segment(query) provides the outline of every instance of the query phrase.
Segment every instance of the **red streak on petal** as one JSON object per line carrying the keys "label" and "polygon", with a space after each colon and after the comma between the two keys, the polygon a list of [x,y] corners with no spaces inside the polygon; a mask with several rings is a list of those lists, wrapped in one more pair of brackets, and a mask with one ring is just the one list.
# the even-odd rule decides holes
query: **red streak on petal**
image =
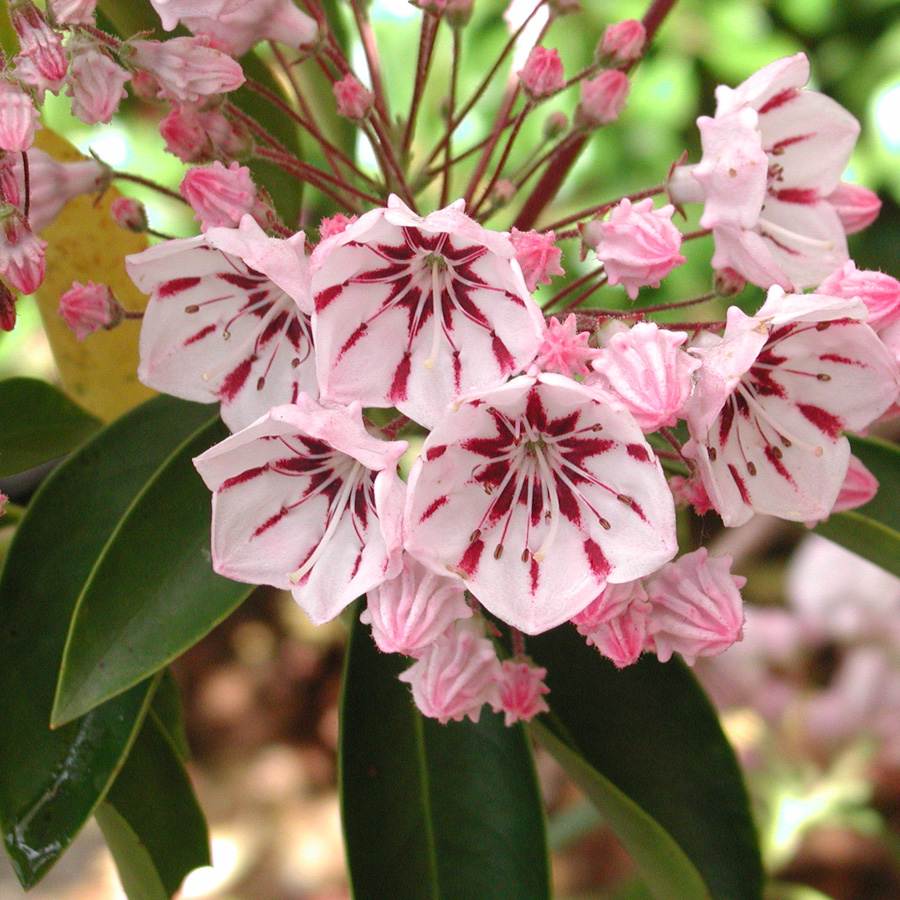
{"label": "red streak on petal", "polygon": [[776,454],[775,449],[771,446],[767,446],[765,450],[766,458],[780,476],[787,480],[791,485],[795,484],[794,480],[790,473],[784,465],[780,457]]}
{"label": "red streak on petal", "polygon": [[427,461],[430,461],[438,458],[444,454],[447,449],[447,445],[441,445],[429,448],[426,452],[425,457]]}
{"label": "red streak on petal", "polygon": [[799,92],[797,88],[788,88],[775,95],[766,102],[763,106],[758,109],[758,114],[762,115],[785,104],[795,98]]}
{"label": "red streak on petal", "polygon": [[254,531],[251,537],[256,537],[260,535],[276,524],[287,514],[288,510],[283,507],[279,511],[268,519]]}
{"label": "red streak on petal", "polygon": [[222,483],[218,490],[220,493],[234,486],[247,482],[269,470],[268,464],[263,466],[251,468],[237,475],[227,479]]}
{"label": "red streak on petal", "polygon": [[420,518],[419,521],[421,523],[425,521],[429,518],[442,507],[448,503],[448,497],[445,495],[438,498],[431,503]]}
{"label": "red streak on petal", "polygon": [[538,588],[539,574],[539,565],[532,555],[530,562],[530,585],[532,594],[536,593]]}
{"label": "red streak on petal", "polygon": [[584,548],[588,563],[594,576],[599,579],[605,580],[610,570],[610,565],[598,544],[589,538],[584,541]]}
{"label": "red streak on petal", "polygon": [[468,577],[472,577],[477,569],[485,546],[483,541],[479,539],[470,544],[464,554],[460,562],[459,567]]}
{"label": "red streak on petal", "polygon": [[186,347],[201,340],[210,334],[216,331],[217,327],[214,325],[210,325],[205,327],[185,341],[183,345]]}
{"label": "red streak on petal", "polygon": [[774,192],[774,196],[779,200],[785,202],[799,204],[815,204],[820,198],[818,191],[814,189],[788,188]]}
{"label": "red streak on petal", "polygon": [[840,418],[818,407],[805,404],[798,404],[798,408],[803,416],[824,434],[833,439],[837,439],[840,435],[844,428],[844,424]]}
{"label": "red streak on petal", "polygon": [[857,366],[862,368],[866,368],[865,364],[861,361],[841,356],[837,354],[830,353],[828,354],[822,354],[819,358],[824,361],[829,361],[849,365]]}
{"label": "red streak on petal", "polygon": [[643,462],[650,462],[650,457],[646,448],[641,445],[635,444],[627,444],[626,449],[629,456],[638,461]]}
{"label": "red streak on petal", "polygon": [[750,505],[750,498],[744,482],[734,465],[728,463],[728,468],[731,475],[738,490],[742,500],[745,504]]}
{"label": "red streak on petal", "polygon": [[343,289],[342,283],[328,287],[315,296],[315,308],[317,312],[320,312],[328,306],[334,299],[340,295]]}
{"label": "red streak on petal", "polygon": [[411,356],[409,352],[405,352],[394,375],[390,389],[388,393],[388,399],[394,404],[407,400],[407,389],[411,366]]}
{"label": "red streak on petal", "polygon": [[253,359],[245,359],[225,378],[220,389],[219,394],[222,399],[227,402],[231,402],[244,386],[251,371]]}
{"label": "red streak on petal", "polygon": [[168,298],[198,285],[201,281],[201,277],[185,277],[172,280],[162,283],[158,289],[158,296],[161,298]]}

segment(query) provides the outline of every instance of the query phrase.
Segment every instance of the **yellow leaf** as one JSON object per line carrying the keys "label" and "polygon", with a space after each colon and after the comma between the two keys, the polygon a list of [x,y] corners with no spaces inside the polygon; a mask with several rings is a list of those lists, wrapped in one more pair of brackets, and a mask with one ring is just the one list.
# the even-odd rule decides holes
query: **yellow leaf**
{"label": "yellow leaf", "polygon": [[[110,421],[155,394],[137,380],[139,321],[128,320],[109,331],[100,331],[79,342],[57,313],[59,298],[75,281],[105,283],[127,310],[143,310],[147,300],[134,286],[126,273],[123,260],[125,255],[143,250],[147,245],[146,236],[125,230],[116,224],[109,211],[110,203],[121,194],[111,187],[97,204],[91,195],[77,197],[69,201],[55,221],[40,234],[47,243],[47,275],[35,296],[64,389],[74,401],[103,421]],[[35,145],[58,160],[68,162],[85,158],[69,142],[45,127],[37,133]]]}

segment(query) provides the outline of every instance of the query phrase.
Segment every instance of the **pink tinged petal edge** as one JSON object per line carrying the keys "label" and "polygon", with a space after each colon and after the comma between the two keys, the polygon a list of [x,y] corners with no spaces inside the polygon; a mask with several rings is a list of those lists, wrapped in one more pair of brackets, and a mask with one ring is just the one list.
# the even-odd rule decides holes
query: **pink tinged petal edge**
{"label": "pink tinged petal edge", "polygon": [[521,376],[496,389],[470,396],[444,417],[426,441],[408,482],[406,549],[433,571],[460,575],[473,595],[492,613],[528,634],[540,633],[574,616],[610,582],[631,581],[655,570],[675,553],[674,503],[657,460],[630,415],[611,402],[600,404],[588,389],[561,375],[547,374],[535,377]]}
{"label": "pink tinged petal edge", "polygon": [[[235,255],[212,248],[211,241],[240,249],[245,236],[233,229],[213,229],[206,235],[166,242],[126,258],[127,271],[139,289],[150,295],[141,328],[139,378],[150,387],[182,398],[202,402],[222,401],[222,418],[233,431],[245,427],[275,405],[295,400],[302,393],[317,394],[317,388],[310,319],[283,289]],[[272,265],[284,275],[283,257],[296,249],[285,247],[276,254],[280,260]],[[270,244],[257,245],[257,255],[269,262]]]}
{"label": "pink tinged petal edge", "polygon": [[302,394],[297,405],[279,406],[253,424],[197,457],[193,462],[213,494],[212,554],[214,570],[237,581],[268,584],[288,590],[316,625],[333,618],[356,597],[398,573],[400,565],[401,517],[404,490],[396,471],[397,460],[407,448],[406,442],[380,442],[364,430],[359,404],[341,409],[326,409]]}

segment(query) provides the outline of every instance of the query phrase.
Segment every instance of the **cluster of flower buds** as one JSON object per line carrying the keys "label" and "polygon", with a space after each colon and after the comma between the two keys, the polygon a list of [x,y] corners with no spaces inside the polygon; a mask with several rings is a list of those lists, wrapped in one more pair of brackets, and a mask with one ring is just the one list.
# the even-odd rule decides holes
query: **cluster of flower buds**
{"label": "cluster of flower buds", "polygon": [[[365,41],[369,88],[335,42],[289,0],[152,0],[166,29],[184,24],[195,36],[121,42],[82,27],[91,4],[57,3],[45,44],[69,35],[54,81],[35,37],[0,84],[10,123],[0,143],[12,155],[29,149],[36,92],[68,86],[84,121],[106,121],[125,83],[167,110],[159,126],[170,151],[193,164],[180,189],[201,225],[196,237],[165,241],[127,259],[130,277],[150,298],[142,326],[140,378],[153,388],[194,401],[217,403],[232,435],[194,461],[213,496],[212,565],[229,578],[287,589],[315,623],[326,622],[362,595],[377,646],[416,659],[405,675],[420,710],[443,721],[478,716],[484,703],[505,713],[508,723],[543,710],[543,672],[527,659],[527,637],[569,622],[618,667],[647,652],[689,660],[717,654],[742,636],[741,578],[702,548],[677,556],[676,501],[716,511],[729,527],[762,512],[798,522],[816,521],[866,493],[843,432],[865,428],[891,408],[900,390],[900,283],[880,273],[859,272],[848,258],[845,234],[870,222],[879,206],[870,191],[840,182],[859,129],[850,113],[804,86],[810,70],[803,54],[775,62],[735,89],[719,88],[715,118],[699,118],[704,156],[695,165],[673,164],[665,185],[551,221],[550,203],[592,132],[620,117],[638,61],[660,18],[610,25],[590,65],[566,80],[559,52],[541,43],[549,18],[571,12],[571,4],[542,5],[514,28],[501,59],[517,58],[488,136],[455,157],[456,130],[484,90],[458,109],[452,96],[440,113],[446,129],[437,147],[412,149],[428,60],[439,28],[465,29],[472,8],[468,4],[423,3],[422,57],[408,118],[391,118],[375,38]],[[712,233],[718,296],[738,293],[749,280],[769,293],[753,316],[732,306],[725,322],[666,327],[648,320],[651,312],[689,306],[716,295],[625,311],[598,308],[594,291],[619,285],[632,301],[686,261],[687,238]],[[292,116],[319,146],[331,170],[295,158],[222,96],[245,82],[237,56],[264,38],[282,43],[300,57],[283,61],[298,102]],[[368,139],[381,174],[367,174],[327,138],[290,67],[312,54],[332,80],[335,109]],[[266,159],[334,205],[317,242],[283,222],[242,161]],[[554,110],[545,121],[545,151],[508,166],[524,119],[572,88],[571,117]],[[88,284],[67,295],[67,305],[100,327],[112,327],[117,313],[100,286]],[[28,270],[24,217],[12,199],[0,259]],[[690,202],[702,203],[701,232],[683,235],[672,217]],[[554,293],[553,282],[579,254],[596,268]],[[146,228],[145,211],[120,203],[115,213],[126,227]],[[513,656],[502,661],[497,629],[510,631]],[[508,208],[508,230],[489,229]],[[103,81],[110,92],[98,100],[93,81]]]}

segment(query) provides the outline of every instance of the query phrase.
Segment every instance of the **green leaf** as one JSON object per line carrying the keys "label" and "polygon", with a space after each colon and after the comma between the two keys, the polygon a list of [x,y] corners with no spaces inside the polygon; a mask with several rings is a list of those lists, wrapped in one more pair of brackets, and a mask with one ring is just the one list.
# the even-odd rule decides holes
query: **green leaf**
{"label": "green leaf", "polygon": [[61,392],[46,382],[31,378],[17,377],[0,381],[0,477],[16,474],[70,452],[92,435],[100,426],[99,421],[72,402]]}
{"label": "green leaf", "polygon": [[190,461],[229,433],[216,417],[172,453],[137,496],[104,547],[76,605],[63,657],[52,721],[55,727],[81,715],[168,664],[213,628],[247,597],[253,586],[232,581],[213,573],[209,553],[212,497]]}
{"label": "green leaf", "polygon": [[73,839],[107,789],[130,744],[150,697],[150,685],[145,682],[81,719],[55,731],[49,729],[57,673],[75,601],[107,539],[137,493],[172,449],[211,415],[208,407],[160,396],[129,413],[99,433],[51,474],[34,498],[18,528],[0,582],[0,814],[6,846],[20,881],[27,888],[37,882]]}
{"label": "green leaf", "polygon": [[836,542],[894,574],[900,576],[900,505],[896,502],[900,492],[900,447],[885,441],[868,438],[850,437],[853,452],[879,481],[879,491],[870,502],[852,511],[833,514],[826,521],[818,523],[815,529],[817,533]]}
{"label": "green leaf", "polygon": [[94,812],[114,859],[128,900],[168,900],[177,891],[186,875],[193,869],[210,864],[209,837],[204,817],[176,750],[154,717],[149,716],[145,721],[123,766],[106,796]]}
{"label": "green leaf", "polygon": [[528,742],[522,726],[505,727],[501,716],[484,711],[479,722],[452,722],[445,726],[421,716],[412,703],[409,688],[395,677],[412,662],[395,654],[381,654],[356,615],[345,667],[340,751],[342,815],[350,876],[356,900],[549,900],[549,878],[543,814]]}
{"label": "green leaf", "polygon": [[[542,717],[541,725],[552,733],[551,749],[563,746],[559,759],[613,824],[618,820],[619,834],[661,900],[686,900],[704,896],[677,852],[678,848],[696,870],[713,900],[760,900],[763,874],[755,830],[737,760],[703,691],[680,659],[664,664],[645,656],[637,664],[620,670],[590,647],[572,627],[564,626],[529,640],[528,649],[535,661],[548,669],[550,716]],[[630,799],[639,814],[632,817],[621,799]],[[652,820],[672,838],[667,842],[652,825]],[[668,882],[673,873],[678,873],[678,884]],[[610,793],[613,786],[623,797]],[[591,768],[602,778],[592,778]]]}
{"label": "green leaf", "polygon": [[181,702],[177,683],[170,669],[165,669],[162,673],[151,703],[150,714],[155,717],[158,724],[163,730],[182,761],[187,761],[191,755],[184,724]]}

